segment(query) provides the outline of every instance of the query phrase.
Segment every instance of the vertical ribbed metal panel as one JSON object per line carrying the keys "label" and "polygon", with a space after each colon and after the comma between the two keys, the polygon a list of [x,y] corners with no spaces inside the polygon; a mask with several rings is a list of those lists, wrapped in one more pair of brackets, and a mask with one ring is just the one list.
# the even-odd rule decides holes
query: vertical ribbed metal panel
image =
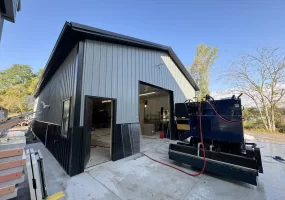
{"label": "vertical ribbed metal panel", "polygon": [[[112,44],[100,41],[86,40],[85,44],[82,91],[82,99],[86,95],[105,97],[116,98],[117,100],[117,123],[135,123],[139,122],[139,96],[138,85],[139,81],[146,82],[173,91],[174,95],[174,102],[183,102],[188,98],[193,98],[195,95],[195,91],[191,85],[180,71],[168,54],[163,52],[116,44]],[[81,125],[83,125],[84,101],[82,101],[81,110]]]}
{"label": "vertical ribbed metal panel", "polygon": [[[38,97],[37,103],[36,110],[42,110],[42,113],[36,115],[36,119],[42,121],[49,122],[61,125],[61,123],[63,100],[70,98],[74,100],[72,97],[74,94],[74,92],[76,69],[77,47],[76,45],[73,49],[63,62],[51,79],[44,88],[41,92]],[[42,109],[42,100],[45,104],[50,105],[50,108]],[[74,115],[71,109],[71,117]]]}
{"label": "vertical ribbed metal panel", "polygon": [[[74,98],[75,90],[77,69],[77,47],[76,45],[69,54],[41,92],[37,98],[36,103],[35,110],[42,110],[42,113],[36,115],[35,117],[37,121],[33,124],[33,129],[35,133],[42,141],[46,146],[46,147],[54,156],[63,167],[69,174],[70,148],[71,150],[70,142],[70,138],[62,137],[61,132],[61,125],[63,105],[63,100],[69,99],[70,97],[73,105],[75,98]],[[42,100],[45,104],[50,105],[50,108],[42,109]],[[71,108],[70,119],[73,119],[74,113]],[[72,127],[73,120],[70,120],[70,127]],[[47,136],[45,135],[47,129]]]}

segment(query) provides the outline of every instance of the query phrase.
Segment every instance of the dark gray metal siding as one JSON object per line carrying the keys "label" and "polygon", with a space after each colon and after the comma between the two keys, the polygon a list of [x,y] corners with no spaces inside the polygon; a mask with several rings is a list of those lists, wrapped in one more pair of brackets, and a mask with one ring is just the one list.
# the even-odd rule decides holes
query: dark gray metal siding
{"label": "dark gray metal siding", "polygon": [[[54,75],[41,92],[37,98],[36,103],[35,110],[42,110],[42,113],[36,114],[35,118],[40,121],[52,123],[60,125],[61,124],[62,112],[63,100],[71,97],[71,101],[74,101],[74,98],[73,98],[75,90],[76,68],[77,54],[77,46],[75,46],[58,69]],[[50,105],[50,108],[42,109],[42,100],[45,104]],[[73,115],[73,111],[71,110],[70,122],[72,122]]]}
{"label": "dark gray metal siding", "polygon": [[[41,141],[45,144],[47,148],[64,168],[68,174],[71,174],[70,166],[71,152],[71,136],[73,128],[69,128],[68,131],[67,138],[61,134],[61,125],[63,105],[63,101],[71,97],[70,122],[70,127],[72,127],[74,114],[73,107],[75,99],[75,91],[77,75],[77,65],[78,49],[76,45],[73,49],[68,55],[50,80],[41,92],[36,100],[35,110],[41,110],[43,112],[35,115],[36,120],[33,124],[33,131]],[[50,105],[50,108],[43,109],[42,100],[46,105]]]}
{"label": "dark gray metal siding", "polygon": [[70,152],[71,146],[70,139],[61,136],[61,126],[50,124],[44,123],[39,121],[35,121],[33,124],[33,128],[32,126],[33,131],[41,141],[46,147],[53,155],[58,161],[68,174],[70,174],[69,165],[70,167]]}

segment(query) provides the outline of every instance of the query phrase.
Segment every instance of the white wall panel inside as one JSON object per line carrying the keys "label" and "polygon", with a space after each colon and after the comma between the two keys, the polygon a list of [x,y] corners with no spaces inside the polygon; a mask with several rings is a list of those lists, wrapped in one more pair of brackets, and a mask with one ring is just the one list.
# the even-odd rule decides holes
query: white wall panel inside
{"label": "white wall panel inside", "polygon": [[[34,109],[38,111],[42,110],[42,113],[36,115],[37,120],[49,122],[61,125],[62,112],[63,100],[71,98],[72,103],[75,99],[73,98],[75,90],[76,71],[77,53],[77,46],[75,46],[49,81],[40,93],[37,99]],[[41,102],[43,101],[46,105],[50,105],[50,108],[43,109]],[[71,108],[70,119],[73,118],[73,111]],[[74,120],[70,120],[71,123]]]}
{"label": "white wall panel inside", "polygon": [[114,98],[117,99],[117,123],[139,123],[139,80],[168,90],[172,90],[174,95],[174,103],[179,102],[183,102],[187,99],[195,97],[195,91],[194,89],[167,53],[158,51],[139,48],[122,45],[90,40],[85,40],[84,59],[82,91],[81,120],[81,125],[83,125],[84,103],[85,95]]}
{"label": "white wall panel inside", "polygon": [[[144,118],[144,114],[147,115],[155,115],[160,114],[161,108],[162,106],[164,109],[165,110],[169,110],[169,96],[156,96],[158,97],[145,98],[140,100],[140,108],[139,110],[140,122],[143,122]],[[147,100],[147,106],[148,107],[144,108],[144,101]]]}

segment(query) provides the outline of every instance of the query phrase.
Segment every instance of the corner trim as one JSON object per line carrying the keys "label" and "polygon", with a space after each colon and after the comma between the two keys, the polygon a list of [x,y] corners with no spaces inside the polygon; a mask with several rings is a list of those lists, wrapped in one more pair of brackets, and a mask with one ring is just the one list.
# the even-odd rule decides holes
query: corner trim
{"label": "corner trim", "polygon": [[80,115],[82,96],[82,84],[83,74],[84,56],[84,46],[85,42],[83,41],[79,41],[78,48],[77,72],[76,87],[75,92],[75,96],[74,115],[74,121],[73,126],[75,126],[79,127],[80,125]]}
{"label": "corner trim", "polygon": [[82,140],[82,136],[83,132],[80,127],[80,115],[82,96],[82,81],[83,77],[84,55],[84,49],[85,41],[81,39],[78,43],[78,49],[77,70],[77,75],[76,82],[75,95],[74,97],[75,99],[73,107],[73,128],[71,129],[70,136],[70,146],[71,144],[70,153],[70,158],[69,173],[71,176],[80,173],[80,163],[77,162],[80,160],[81,149],[80,151]]}

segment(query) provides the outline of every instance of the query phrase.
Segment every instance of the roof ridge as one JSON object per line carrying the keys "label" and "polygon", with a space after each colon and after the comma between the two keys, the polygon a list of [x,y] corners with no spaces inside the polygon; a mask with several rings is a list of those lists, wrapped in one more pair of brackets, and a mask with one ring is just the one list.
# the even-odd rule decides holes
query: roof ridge
{"label": "roof ridge", "polygon": [[170,46],[167,46],[128,36],[97,28],[85,25],[80,24],[75,22],[65,22],[63,29],[62,29],[47,63],[42,76],[36,89],[34,96],[37,97],[45,85],[53,75],[68,54],[71,49],[81,40],[90,39],[126,45],[155,50],[162,51],[168,53],[170,57],[184,76],[197,92],[200,89],[183,64]]}

